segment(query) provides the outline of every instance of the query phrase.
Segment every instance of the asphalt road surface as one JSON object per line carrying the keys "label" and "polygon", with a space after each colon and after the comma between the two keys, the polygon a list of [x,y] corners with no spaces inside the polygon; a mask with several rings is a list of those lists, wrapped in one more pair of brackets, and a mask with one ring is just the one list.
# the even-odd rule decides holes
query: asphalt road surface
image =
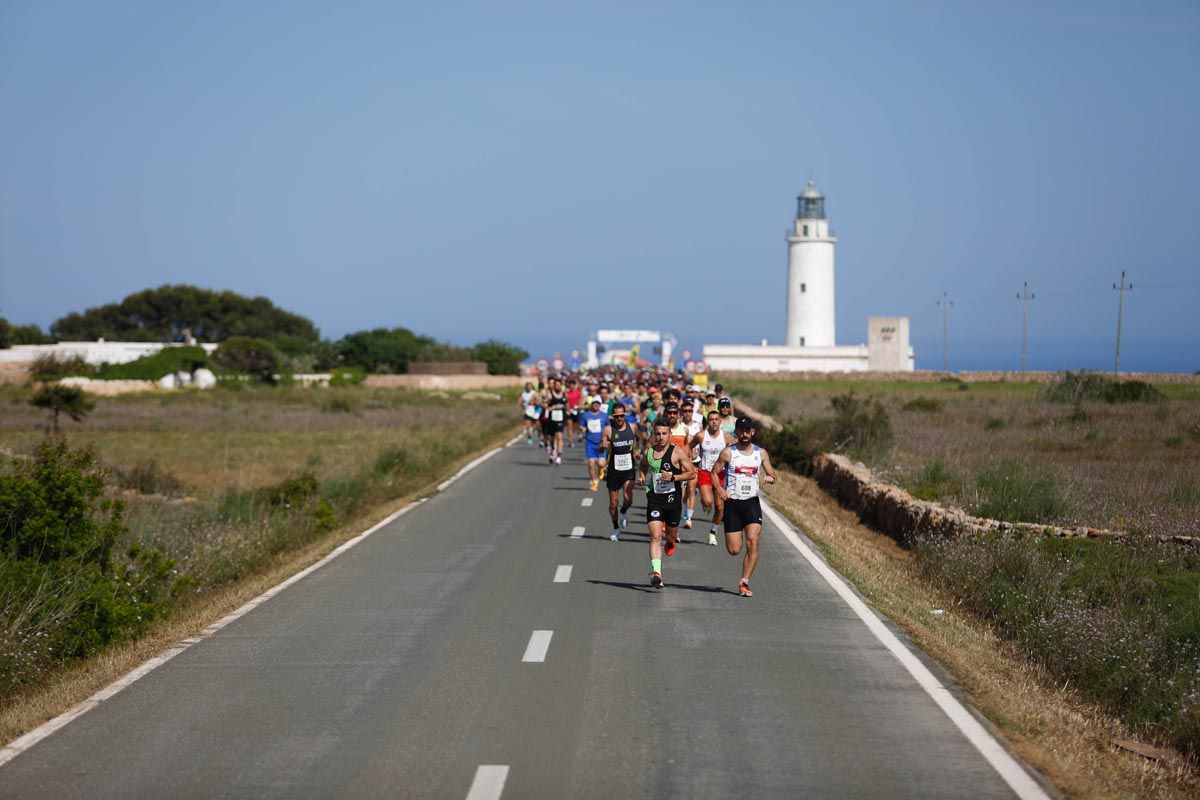
{"label": "asphalt road surface", "polygon": [[558,469],[522,440],[495,455],[439,494],[1,766],[0,798],[337,798],[341,797],[546,798],[986,798],[1014,796],[1012,789],[794,546],[768,522],[752,600],[735,594],[741,561],[706,543],[708,522],[699,522],[664,568],[665,590],[648,588],[647,538],[640,493],[622,542],[610,542],[606,492],[588,492],[581,451],[571,449]]}

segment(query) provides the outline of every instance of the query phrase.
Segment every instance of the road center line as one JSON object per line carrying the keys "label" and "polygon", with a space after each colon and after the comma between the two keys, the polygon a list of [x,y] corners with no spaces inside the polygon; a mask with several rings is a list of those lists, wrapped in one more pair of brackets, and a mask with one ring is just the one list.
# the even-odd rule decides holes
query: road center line
{"label": "road center line", "polygon": [[572,565],[558,565],[553,581],[556,583],[565,583],[569,582],[573,569]]}
{"label": "road center line", "polygon": [[570,535],[571,538],[583,538],[585,531],[585,527],[581,526],[575,526],[572,531]]}
{"label": "road center line", "polygon": [[532,634],[522,660],[524,662],[539,663],[544,662],[553,633],[553,631],[547,630],[535,630]]}
{"label": "road center line", "polygon": [[593,503],[593,498],[587,497],[581,499],[581,507],[591,507]]}
{"label": "road center line", "polygon": [[477,769],[471,786],[466,796],[467,800],[498,800],[501,796],[506,780],[509,769],[508,765],[481,765]]}

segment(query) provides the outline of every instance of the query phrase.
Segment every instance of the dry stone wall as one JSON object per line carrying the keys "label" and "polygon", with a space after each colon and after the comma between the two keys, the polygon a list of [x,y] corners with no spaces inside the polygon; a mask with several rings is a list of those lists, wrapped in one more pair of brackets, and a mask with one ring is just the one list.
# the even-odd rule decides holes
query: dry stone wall
{"label": "dry stone wall", "polygon": [[[1127,537],[1128,533],[1085,527],[1069,528],[1027,523],[1011,523],[971,516],[961,509],[915,498],[901,488],[877,479],[868,467],[839,454],[825,453],[814,458],[814,478],[819,485],[846,507],[856,512],[863,521],[906,546],[919,536],[950,537],[998,532],[1065,537]],[[1160,540],[1200,547],[1200,537],[1186,536],[1159,536]]]}

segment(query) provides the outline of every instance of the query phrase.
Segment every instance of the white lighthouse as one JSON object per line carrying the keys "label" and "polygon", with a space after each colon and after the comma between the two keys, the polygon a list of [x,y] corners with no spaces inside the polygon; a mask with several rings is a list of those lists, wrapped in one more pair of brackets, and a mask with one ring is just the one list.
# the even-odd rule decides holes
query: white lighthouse
{"label": "white lighthouse", "polygon": [[785,347],[831,347],[835,345],[834,253],[836,239],[830,232],[824,206],[825,198],[810,179],[806,188],[798,198],[798,207],[793,231],[788,235],[789,255],[786,338]]}

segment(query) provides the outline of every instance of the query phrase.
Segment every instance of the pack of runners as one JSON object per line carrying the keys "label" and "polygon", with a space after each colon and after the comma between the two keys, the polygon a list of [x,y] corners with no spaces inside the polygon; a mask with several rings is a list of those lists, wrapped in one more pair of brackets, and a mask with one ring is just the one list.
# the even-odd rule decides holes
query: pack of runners
{"label": "pack of runners", "polygon": [[706,513],[712,513],[707,544],[718,546],[718,527],[723,528],[726,551],[732,556],[744,555],[737,593],[748,598],[754,594],[749,584],[758,561],[762,516],[758,487],[776,481],[767,451],[755,444],[756,424],[748,417],[734,417],[733,402],[717,383],[710,392],[686,382],[684,374],[652,369],[631,371],[612,366],[590,371],[563,375],[526,383],[520,398],[527,444],[544,447],[549,466],[561,466],[563,447],[583,444],[590,491],[597,491],[602,481],[609,494],[608,513],[612,523],[611,540],[615,542],[629,526],[629,513],[637,489],[645,492],[651,587],[664,587],[662,560],[674,556],[680,542],[680,528],[691,529],[697,500]]}

